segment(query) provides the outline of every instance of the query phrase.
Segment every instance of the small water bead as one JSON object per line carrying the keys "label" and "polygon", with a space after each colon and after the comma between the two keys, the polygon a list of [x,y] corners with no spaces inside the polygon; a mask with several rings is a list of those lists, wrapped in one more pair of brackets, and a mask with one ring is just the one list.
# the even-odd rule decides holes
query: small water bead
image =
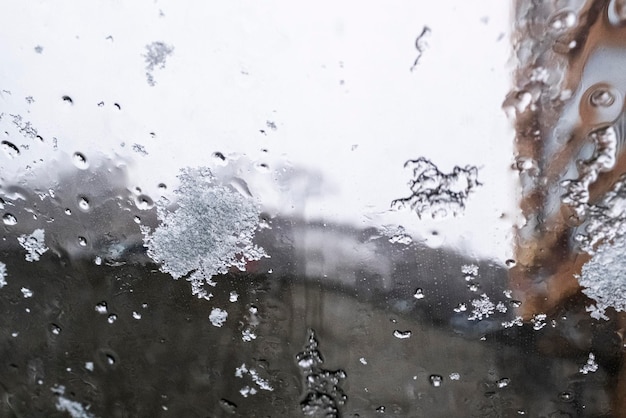
{"label": "small water bead", "polygon": [[17,220],[15,216],[9,213],[6,213],[3,217],[3,221],[5,225],[9,225],[10,226],[15,225],[17,224]]}
{"label": "small water bead", "polygon": [[116,361],[115,357],[114,356],[110,354],[106,354],[106,361],[109,366],[111,366],[115,365]]}
{"label": "small water bead", "polygon": [[166,184],[163,183],[159,183],[157,187],[160,192],[163,192],[167,190],[167,188]]}
{"label": "small water bead", "polygon": [[87,241],[85,237],[80,236],[79,235],[78,240],[79,245],[85,247],[87,245]]}
{"label": "small water bead", "polygon": [[141,218],[139,216],[135,216],[133,219],[136,224],[140,224],[141,222]]}
{"label": "small water bead", "polygon": [[149,196],[145,195],[140,195],[135,198],[135,203],[138,209],[143,210],[147,210],[151,209],[154,205],[153,201]]}
{"label": "small water bead", "polygon": [[515,267],[516,263],[516,261],[512,259],[508,259],[505,261],[505,265],[509,268],[511,268]]}
{"label": "small water bead", "polygon": [[12,143],[8,141],[0,141],[0,146],[5,153],[9,158],[14,158],[20,155],[20,152],[17,146]]}
{"label": "small water bead", "polygon": [[89,200],[85,197],[80,197],[78,201],[78,205],[80,209],[84,211],[88,211],[90,209],[90,205]]}
{"label": "small water bead", "polygon": [[88,168],[88,163],[86,158],[83,154],[79,152],[75,152],[73,155],[72,160],[75,166],[78,168],[83,170]]}
{"label": "small water bead", "polygon": [[568,391],[564,391],[559,394],[559,399],[564,402],[570,402],[574,399],[574,395],[572,392]]}
{"label": "small water bead", "polygon": [[50,332],[55,335],[58,335],[62,332],[61,327],[53,323],[49,325],[49,328]]}
{"label": "small water bead", "polygon": [[73,105],[73,100],[70,96],[64,95],[63,97],[62,95],[62,100],[66,103],[72,105]]}
{"label": "small water bead", "polygon": [[576,14],[571,11],[562,11],[554,16],[550,21],[550,26],[555,30],[564,30],[572,27],[576,24],[577,18]]}
{"label": "small water bead", "polygon": [[393,336],[399,339],[407,339],[411,337],[412,333],[410,330],[405,331],[395,330],[394,329]]}
{"label": "small water bead", "polygon": [[443,381],[443,377],[440,375],[434,374],[430,376],[429,375],[429,380],[432,386],[437,388],[441,386]]}
{"label": "small water bead", "polygon": [[109,324],[113,324],[117,319],[117,315],[115,314],[110,314],[107,319],[107,321]]}
{"label": "small water bead", "polygon": [[69,216],[70,215],[72,214],[71,210],[68,208],[66,208],[64,212],[65,212],[65,214]]}
{"label": "small water bead", "polygon": [[133,318],[137,320],[140,320],[142,317],[143,316],[139,313],[135,311],[133,311],[132,314]]}
{"label": "small water bead", "polygon": [[597,107],[608,107],[612,105],[615,101],[615,97],[608,89],[602,88],[598,88],[591,94],[589,99],[592,106]]}
{"label": "small water bead", "polygon": [[413,296],[414,298],[420,300],[418,299],[422,299],[425,297],[423,293],[423,289],[421,288],[417,288]]}
{"label": "small water bead", "polygon": [[513,308],[519,308],[521,306],[522,302],[518,300],[512,300],[511,299],[510,304]]}
{"label": "small water bead", "polygon": [[107,303],[104,301],[100,302],[95,305],[95,311],[100,314],[106,314],[107,312]]}
{"label": "small water bead", "polygon": [[498,388],[502,388],[500,389],[507,387],[510,383],[510,379],[508,378],[502,378],[496,382]]}

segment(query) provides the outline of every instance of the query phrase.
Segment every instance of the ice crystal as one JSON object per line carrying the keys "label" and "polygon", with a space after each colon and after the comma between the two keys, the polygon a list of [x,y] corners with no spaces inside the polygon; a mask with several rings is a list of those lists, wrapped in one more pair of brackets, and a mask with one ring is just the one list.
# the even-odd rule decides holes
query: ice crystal
{"label": "ice crystal", "polygon": [[605,314],[605,310],[612,307],[617,311],[626,311],[626,277],[623,275],[626,270],[626,258],[623,257],[626,250],[626,236],[621,236],[610,243],[606,243],[600,246],[594,256],[583,266],[581,275],[578,277],[580,285],[583,287],[583,291],[587,296],[595,301],[595,305],[587,308],[593,318],[600,319],[609,319]]}
{"label": "ice crystal", "polygon": [[226,320],[228,316],[228,314],[226,311],[219,308],[213,308],[209,316],[209,319],[212,325],[216,327],[222,327]]}
{"label": "ice crystal", "polygon": [[173,47],[162,42],[154,42],[145,46],[147,51],[144,55],[146,66],[146,75],[148,83],[151,87],[157,84],[153,76],[153,71],[157,68],[164,69],[167,58],[173,53],[174,49]]}
{"label": "ice crystal", "polygon": [[493,314],[496,307],[486,294],[482,294],[479,299],[475,299],[471,302],[473,309],[470,316],[469,315],[468,320],[482,320],[483,318],[487,318]]}
{"label": "ice crystal", "polygon": [[214,285],[213,276],[227,273],[232,266],[245,272],[247,262],[267,257],[265,251],[251,242],[258,226],[260,210],[255,202],[231,188],[216,184],[216,180],[208,168],[187,168],[182,170],[179,176],[180,186],[175,192],[178,198],[176,209],[170,210],[167,200],[157,201],[157,213],[160,224],[153,232],[145,226],[141,227],[144,237],[144,245],[148,248],[147,253],[154,261],[161,264],[161,270],[172,275],[176,280],[191,273],[187,279],[192,285],[192,293],[200,298],[208,299],[211,295],[203,288],[205,284]]}
{"label": "ice crystal", "polygon": [[595,360],[595,356],[594,354],[590,352],[587,361],[580,369],[580,373],[585,374],[596,372],[598,369],[598,365]]}
{"label": "ice crystal", "polygon": [[391,205],[393,209],[398,209],[408,207],[416,213],[420,219],[423,215],[429,215],[435,218],[443,218],[450,215],[456,216],[464,210],[468,196],[482,184],[477,181],[478,168],[470,166],[462,167],[455,166],[452,173],[444,174],[430,161],[423,156],[415,160],[408,160],[404,166],[412,168],[414,178],[409,183],[412,194],[408,197],[394,200]]}
{"label": "ice crystal", "polygon": [[45,234],[43,229],[36,229],[31,235],[25,234],[21,235],[17,238],[19,243],[23,248],[27,250],[26,260],[31,262],[39,260],[41,255],[43,255],[48,249],[45,245]]}

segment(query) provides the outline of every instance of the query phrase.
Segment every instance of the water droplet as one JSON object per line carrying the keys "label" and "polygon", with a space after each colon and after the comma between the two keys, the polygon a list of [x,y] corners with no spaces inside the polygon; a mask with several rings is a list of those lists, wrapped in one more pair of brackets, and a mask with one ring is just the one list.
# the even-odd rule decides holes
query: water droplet
{"label": "water droplet", "polygon": [[101,101],[98,103],[97,104],[98,107],[103,107],[104,105],[104,103],[105,102]]}
{"label": "water droplet", "polygon": [[516,265],[516,261],[512,259],[509,259],[505,261],[506,266],[509,268],[511,268],[515,266]]}
{"label": "water droplet", "polygon": [[104,301],[100,302],[95,305],[95,311],[100,314],[106,314],[107,312],[107,303]]}
{"label": "water droplet", "polygon": [[117,315],[115,314],[111,314],[107,317],[107,321],[109,324],[113,324],[117,319]]}
{"label": "water droplet", "polygon": [[140,195],[135,198],[135,203],[138,209],[143,210],[147,210],[151,209],[154,205],[153,201],[149,196],[145,195]]}
{"label": "water droplet", "polygon": [[159,191],[164,192],[164,191],[168,189],[167,188],[166,184],[162,183],[159,183],[157,187],[158,187]]}
{"label": "water droplet", "polygon": [[64,95],[63,97],[62,95],[62,100],[66,103],[73,105],[73,100],[70,96]]}
{"label": "water droplet", "polygon": [[226,399],[220,399],[219,403],[221,408],[226,412],[229,414],[235,414],[237,410],[237,405],[234,403]]}
{"label": "water droplet", "polygon": [[412,333],[410,330],[405,331],[395,330],[394,329],[393,336],[399,339],[406,339],[411,337]]}
{"label": "water droplet", "polygon": [[435,387],[439,387],[441,386],[443,381],[443,377],[440,375],[432,374],[434,375],[429,376],[429,380],[432,386]]}
{"label": "water droplet", "polygon": [[380,407],[376,408],[376,412],[382,414],[384,414],[386,410],[385,406],[378,406]]}
{"label": "water droplet", "polygon": [[141,222],[141,218],[139,216],[135,216],[133,219],[135,223],[140,224]]}
{"label": "water droplet", "polygon": [[49,328],[50,332],[55,335],[59,335],[61,332],[61,327],[53,323],[49,325]]}
{"label": "water droplet", "polygon": [[94,263],[99,266],[100,265],[102,264],[102,258],[100,256],[96,256],[94,260]]}
{"label": "water droplet", "polygon": [[118,103],[114,103],[114,106],[119,110],[121,110],[121,105]]}
{"label": "water droplet", "polygon": [[85,197],[80,197],[78,201],[78,205],[81,210],[85,211],[89,211],[90,207],[89,200]]}
{"label": "water droplet", "polygon": [[227,159],[223,153],[219,152],[214,152],[212,155],[214,160],[218,165],[222,165],[223,166],[227,164]]}
{"label": "water droplet", "polygon": [[85,238],[81,236],[78,237],[78,242],[80,246],[84,246],[83,247],[87,245],[87,241],[86,238]]}
{"label": "water droplet", "polygon": [[75,166],[80,169],[87,169],[88,167],[87,159],[86,158],[83,154],[79,152],[75,152],[73,155],[72,160]]}
{"label": "water droplet", "polygon": [[608,89],[604,88],[597,88],[590,96],[589,100],[592,106],[597,107],[608,107],[612,105],[615,101],[615,97]]}
{"label": "water droplet", "polygon": [[106,357],[106,361],[109,366],[111,366],[115,365],[116,361],[115,357],[112,355],[107,353],[105,357]]}
{"label": "water droplet", "polygon": [[564,391],[559,394],[559,399],[564,402],[569,402],[573,400],[574,399],[574,395],[572,392],[568,391]]}
{"label": "water droplet", "polygon": [[496,382],[498,388],[503,388],[507,387],[510,383],[510,379],[506,378],[502,378]]}
{"label": "water droplet", "polygon": [[70,209],[68,208],[65,209],[65,214],[67,215],[71,215],[72,213]]}
{"label": "water droplet", "polygon": [[12,143],[8,141],[2,141],[1,140],[0,145],[2,149],[9,158],[14,158],[18,156],[19,156],[20,152],[17,146]]}
{"label": "water droplet", "polygon": [[133,311],[132,315],[134,319],[138,320],[142,318],[142,315],[139,313],[135,311]]}
{"label": "water droplet", "polygon": [[514,308],[519,308],[521,306],[522,302],[518,300],[512,300],[508,303]]}
{"label": "water droplet", "polygon": [[9,213],[6,213],[3,217],[3,221],[5,225],[15,225],[17,224],[17,220],[15,216]]}
{"label": "water droplet", "polygon": [[567,29],[572,27],[576,24],[577,18],[576,14],[574,12],[565,10],[559,13],[554,16],[550,21],[550,25],[553,29],[558,31]]}
{"label": "water droplet", "polygon": [[423,293],[423,289],[421,288],[417,288],[413,296],[416,299],[423,299],[425,297]]}

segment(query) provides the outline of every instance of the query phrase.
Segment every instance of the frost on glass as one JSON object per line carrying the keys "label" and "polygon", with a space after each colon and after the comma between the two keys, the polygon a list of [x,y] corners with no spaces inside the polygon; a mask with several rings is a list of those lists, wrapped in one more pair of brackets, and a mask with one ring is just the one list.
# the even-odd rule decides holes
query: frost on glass
{"label": "frost on glass", "polygon": [[605,314],[605,310],[609,308],[613,308],[617,311],[626,311],[626,278],[624,274],[626,270],[626,260],[624,256],[626,252],[626,236],[621,236],[611,243],[607,243],[600,246],[592,259],[583,266],[581,275],[579,277],[579,282],[583,289],[583,293],[595,301],[595,305],[589,306],[587,309],[593,318],[600,319],[609,319]]}
{"label": "frost on glass", "polygon": [[43,255],[48,249],[45,245],[45,233],[43,229],[36,229],[30,234],[25,234],[21,235],[17,238],[19,243],[27,252],[26,257],[25,255],[26,260],[31,262],[40,260],[41,255]]}
{"label": "frost on glass", "polygon": [[1,288],[7,285],[6,277],[7,275],[6,264],[0,262],[0,288]]}
{"label": "frost on glass", "polygon": [[165,68],[166,60],[174,52],[174,47],[166,44],[163,42],[153,42],[150,44],[146,45],[146,51],[144,55],[146,66],[146,75],[147,81],[150,86],[155,86],[156,84],[153,73],[155,69],[161,69]]}
{"label": "frost on glass", "polygon": [[396,209],[403,208],[408,208],[415,212],[419,218],[429,215],[435,218],[443,218],[460,214],[464,211],[469,196],[482,184],[478,182],[478,168],[471,166],[462,167],[454,166],[452,173],[446,174],[439,170],[437,166],[423,156],[415,160],[410,160],[405,163],[405,167],[410,168],[413,174],[413,178],[410,182],[411,195],[405,198],[396,199],[392,203],[392,208]]}
{"label": "frost on glass", "polygon": [[175,192],[177,200],[173,208],[165,198],[156,203],[159,225],[154,231],[145,226],[141,226],[147,253],[154,261],[161,264],[161,270],[178,279],[191,273],[187,280],[191,282],[193,295],[208,299],[211,295],[203,288],[205,284],[214,285],[212,278],[217,275],[227,273],[232,266],[245,272],[247,262],[257,260],[267,256],[264,250],[253,243],[253,238],[259,223],[260,208],[254,201],[229,187],[218,184],[209,168],[187,168],[182,170],[179,176],[180,186]]}
{"label": "frost on glass", "polygon": [[318,347],[318,342],[316,338],[314,330],[309,329],[307,339],[307,343],[303,351],[296,356],[297,363],[304,376],[305,388],[304,398],[301,402],[302,413],[306,416],[320,417],[318,416],[332,417],[336,418],[340,416],[340,412],[339,407],[345,403],[347,399],[340,384],[347,376],[343,370],[331,371],[323,369],[322,365],[324,361]]}

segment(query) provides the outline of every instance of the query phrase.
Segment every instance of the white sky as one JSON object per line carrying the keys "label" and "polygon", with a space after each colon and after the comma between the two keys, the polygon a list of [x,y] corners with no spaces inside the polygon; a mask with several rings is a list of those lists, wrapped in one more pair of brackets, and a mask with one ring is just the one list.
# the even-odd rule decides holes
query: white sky
{"label": "white sky", "polygon": [[[363,225],[399,224],[431,245],[455,245],[502,260],[510,257],[511,226],[517,216],[514,174],[510,169],[513,158],[513,130],[500,106],[510,87],[509,2],[500,0],[410,1],[318,1],[305,3],[282,0],[254,1],[109,1],[1,2],[0,14],[6,18],[0,29],[0,89],[12,92],[0,95],[0,112],[21,114],[38,128],[45,138],[58,137],[60,149],[68,153],[80,151],[87,155],[118,153],[133,156],[133,183],[154,194],[159,181],[171,184],[180,167],[214,164],[213,151],[246,156],[246,160],[266,162],[275,170],[286,164],[319,172],[324,180],[323,196],[308,199],[296,210],[305,217]],[[403,168],[405,160],[426,156],[447,174],[456,165],[477,165],[482,186],[469,200],[465,216],[436,222],[420,220],[411,212],[387,213],[391,200],[407,196],[410,173]],[[246,172],[247,167],[240,165],[262,203],[285,215],[294,211],[278,191],[264,192],[254,184],[276,185],[271,173]],[[154,71],[155,87],[147,85],[143,57],[146,45],[159,40],[175,48],[164,69]],[[418,67],[409,71],[417,55],[414,42],[426,24],[432,32]],[[144,144],[148,156],[131,152],[132,143]],[[51,151],[43,146],[29,150],[33,159]],[[64,94],[73,97],[73,107],[59,100]],[[277,131],[266,128],[267,120],[277,123]],[[26,105],[25,96],[33,96],[35,103]],[[37,44],[44,48],[41,54],[34,53]],[[436,230],[441,234],[435,239],[429,234]]]}

